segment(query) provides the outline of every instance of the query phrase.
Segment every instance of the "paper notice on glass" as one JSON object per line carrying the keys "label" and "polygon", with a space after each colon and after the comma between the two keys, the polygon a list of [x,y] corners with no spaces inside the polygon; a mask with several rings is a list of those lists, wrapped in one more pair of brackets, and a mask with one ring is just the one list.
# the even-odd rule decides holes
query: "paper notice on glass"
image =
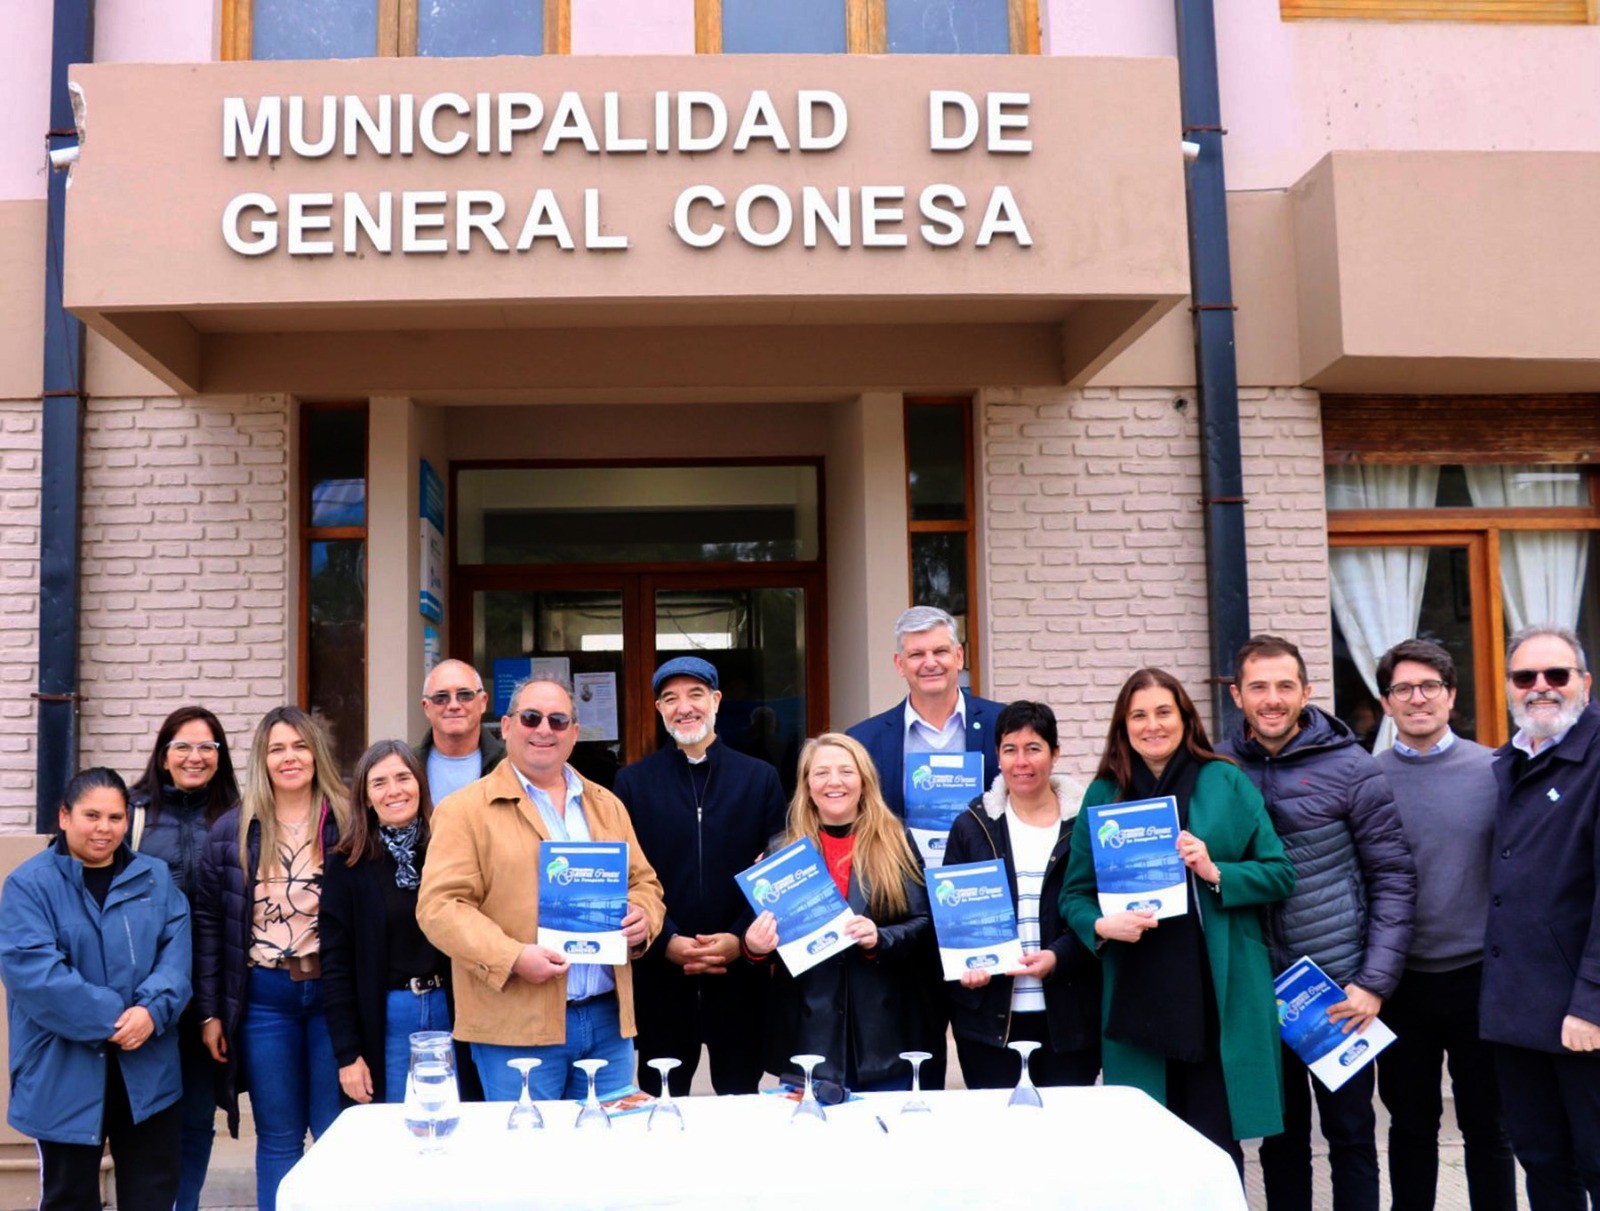
{"label": "paper notice on glass", "polygon": [[573,689],[581,741],[615,741],[619,739],[619,731],[615,672],[583,672],[575,675]]}
{"label": "paper notice on glass", "polygon": [[1182,915],[1188,911],[1187,872],[1176,847],[1179,828],[1175,798],[1169,796],[1153,799],[1101,805],[1082,809],[1090,832],[1092,853],[1102,913],[1152,910],[1158,919]]}
{"label": "paper notice on glass", "polygon": [[620,926],[627,909],[628,871],[628,844],[613,842],[544,842],[540,847],[537,943],[561,954],[571,963],[620,965],[628,962],[628,947]]}
{"label": "paper notice on glass", "polygon": [[907,827],[926,867],[941,866],[948,834],[956,818],[983,789],[983,754],[976,752],[962,753],[906,753],[904,765],[904,797]]}
{"label": "paper notice on glass", "polygon": [[798,975],[855,943],[843,930],[854,914],[825,867],[820,852],[810,838],[802,838],[734,877],[741,891],[756,912],[771,911],[775,916],[779,941],[778,952],[791,974]]}
{"label": "paper notice on glass", "polygon": [[1345,990],[1307,957],[1300,958],[1275,980],[1275,995],[1282,1039],[1329,1090],[1337,1090],[1397,1038],[1381,1020],[1373,1019],[1364,1031],[1343,1032],[1343,1023],[1330,1020],[1327,1010],[1347,997]]}
{"label": "paper notice on glass", "polygon": [[927,887],[945,980],[959,980],[966,970],[985,970],[996,974],[1014,970],[1021,961],[1022,947],[1005,867],[1000,861],[941,866],[927,871]]}

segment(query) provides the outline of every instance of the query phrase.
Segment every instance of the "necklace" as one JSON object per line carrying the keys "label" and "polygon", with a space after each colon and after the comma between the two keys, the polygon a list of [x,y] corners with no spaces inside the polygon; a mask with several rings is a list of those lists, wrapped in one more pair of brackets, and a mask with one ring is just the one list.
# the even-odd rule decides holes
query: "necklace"
{"label": "necklace", "polygon": [[309,824],[309,817],[294,823],[287,822],[280,817],[274,817],[279,828],[292,835],[297,836],[304,833]]}

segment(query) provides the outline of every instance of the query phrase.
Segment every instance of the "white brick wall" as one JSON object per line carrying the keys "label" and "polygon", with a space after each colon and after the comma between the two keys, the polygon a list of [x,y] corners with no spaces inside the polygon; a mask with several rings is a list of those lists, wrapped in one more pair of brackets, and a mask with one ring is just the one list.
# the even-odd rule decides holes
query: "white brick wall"
{"label": "white brick wall", "polygon": [[266,710],[287,700],[291,692],[288,639],[291,627],[288,414],[283,396],[239,398],[91,399],[87,412],[84,439],[83,582],[80,762],[112,765],[131,779],[140,771],[161,720],[176,706],[196,702],[216,712],[226,729],[240,773],[252,728]]}
{"label": "white brick wall", "polygon": [[[1032,696],[1048,702],[1059,716],[1065,769],[1087,778],[1098,760],[1115,694],[1132,669],[1148,664],[1163,666],[1184,681],[1204,713],[1209,670],[1198,430],[1192,390],[1118,389],[990,391],[982,398],[982,485],[989,602],[987,695],[1003,700]],[[1240,392],[1253,629],[1281,632],[1302,646],[1314,680],[1325,686],[1330,665],[1320,427],[1316,394],[1297,390],[1247,390]],[[1192,401],[1182,414],[1172,404],[1179,394]]]}
{"label": "white brick wall", "polygon": [[37,399],[0,402],[0,592],[0,761],[0,832],[29,832],[33,831],[35,771],[35,705],[29,696],[37,687],[39,543],[39,458],[41,431],[41,404]]}

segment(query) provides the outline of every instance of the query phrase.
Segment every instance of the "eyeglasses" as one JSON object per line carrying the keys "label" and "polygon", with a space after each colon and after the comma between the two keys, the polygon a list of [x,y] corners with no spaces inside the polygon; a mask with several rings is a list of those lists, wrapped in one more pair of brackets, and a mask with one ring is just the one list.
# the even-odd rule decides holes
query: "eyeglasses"
{"label": "eyeglasses", "polygon": [[1581,674],[1583,670],[1573,667],[1558,666],[1544,669],[1520,669],[1509,672],[1508,679],[1515,688],[1525,690],[1533,688],[1539,677],[1543,677],[1548,686],[1559,690],[1567,686],[1573,674]]}
{"label": "eyeglasses", "polygon": [[[453,698],[456,703],[463,705],[467,705],[475,701],[478,696],[485,692],[481,689],[469,689],[464,688],[453,691]],[[446,707],[452,702],[452,691],[439,691],[426,696],[426,700],[437,707]]]}
{"label": "eyeglasses", "polygon": [[167,752],[181,759],[186,758],[192,753],[198,753],[201,757],[215,756],[219,753],[221,746],[219,742],[211,741],[193,743],[185,741],[172,741],[166,747]]}
{"label": "eyeglasses", "polygon": [[1441,680],[1432,679],[1414,683],[1393,683],[1388,692],[1391,698],[1398,701],[1410,700],[1415,692],[1419,692],[1424,701],[1434,701],[1446,687]]}
{"label": "eyeglasses", "polygon": [[514,715],[525,729],[534,730],[543,722],[547,722],[551,731],[555,733],[565,732],[574,722],[572,716],[561,712],[545,713],[535,709],[525,709]]}

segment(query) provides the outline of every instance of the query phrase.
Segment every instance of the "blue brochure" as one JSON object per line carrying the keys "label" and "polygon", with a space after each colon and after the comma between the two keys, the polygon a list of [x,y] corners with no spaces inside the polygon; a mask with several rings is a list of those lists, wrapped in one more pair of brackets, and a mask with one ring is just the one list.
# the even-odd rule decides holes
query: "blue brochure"
{"label": "blue brochure", "polygon": [[976,752],[962,753],[906,753],[904,767],[904,797],[907,826],[926,867],[941,866],[948,833],[956,818],[983,789],[983,754]]}
{"label": "blue brochure", "polygon": [[571,963],[619,965],[628,962],[627,945],[620,927],[627,910],[628,872],[628,845],[624,842],[544,842],[540,849],[537,943],[563,955]]}
{"label": "blue brochure", "polygon": [[1015,913],[1004,865],[1000,860],[938,867],[927,872],[927,886],[945,980],[959,980],[965,970],[984,969],[994,974],[1015,970],[1022,957],[1022,950]]}
{"label": "blue brochure", "polygon": [[1090,836],[1100,904],[1103,913],[1136,910],[1152,910],[1158,919],[1182,915],[1188,911],[1187,872],[1177,850],[1179,826],[1175,799],[1170,795],[1154,799],[1107,804],[1083,809]]}
{"label": "blue brochure", "polygon": [[1381,1020],[1374,1019],[1363,1032],[1343,1033],[1342,1024],[1329,1019],[1327,1009],[1346,999],[1346,991],[1311,960],[1303,956],[1275,979],[1275,995],[1282,1039],[1302,1060],[1326,1087],[1336,1091],[1397,1037]]}
{"label": "blue brochure", "polygon": [[843,928],[854,915],[846,900],[840,894],[815,844],[808,838],[801,838],[734,877],[741,891],[756,912],[770,911],[775,915],[779,941],[778,953],[791,973],[796,976],[854,944]]}

